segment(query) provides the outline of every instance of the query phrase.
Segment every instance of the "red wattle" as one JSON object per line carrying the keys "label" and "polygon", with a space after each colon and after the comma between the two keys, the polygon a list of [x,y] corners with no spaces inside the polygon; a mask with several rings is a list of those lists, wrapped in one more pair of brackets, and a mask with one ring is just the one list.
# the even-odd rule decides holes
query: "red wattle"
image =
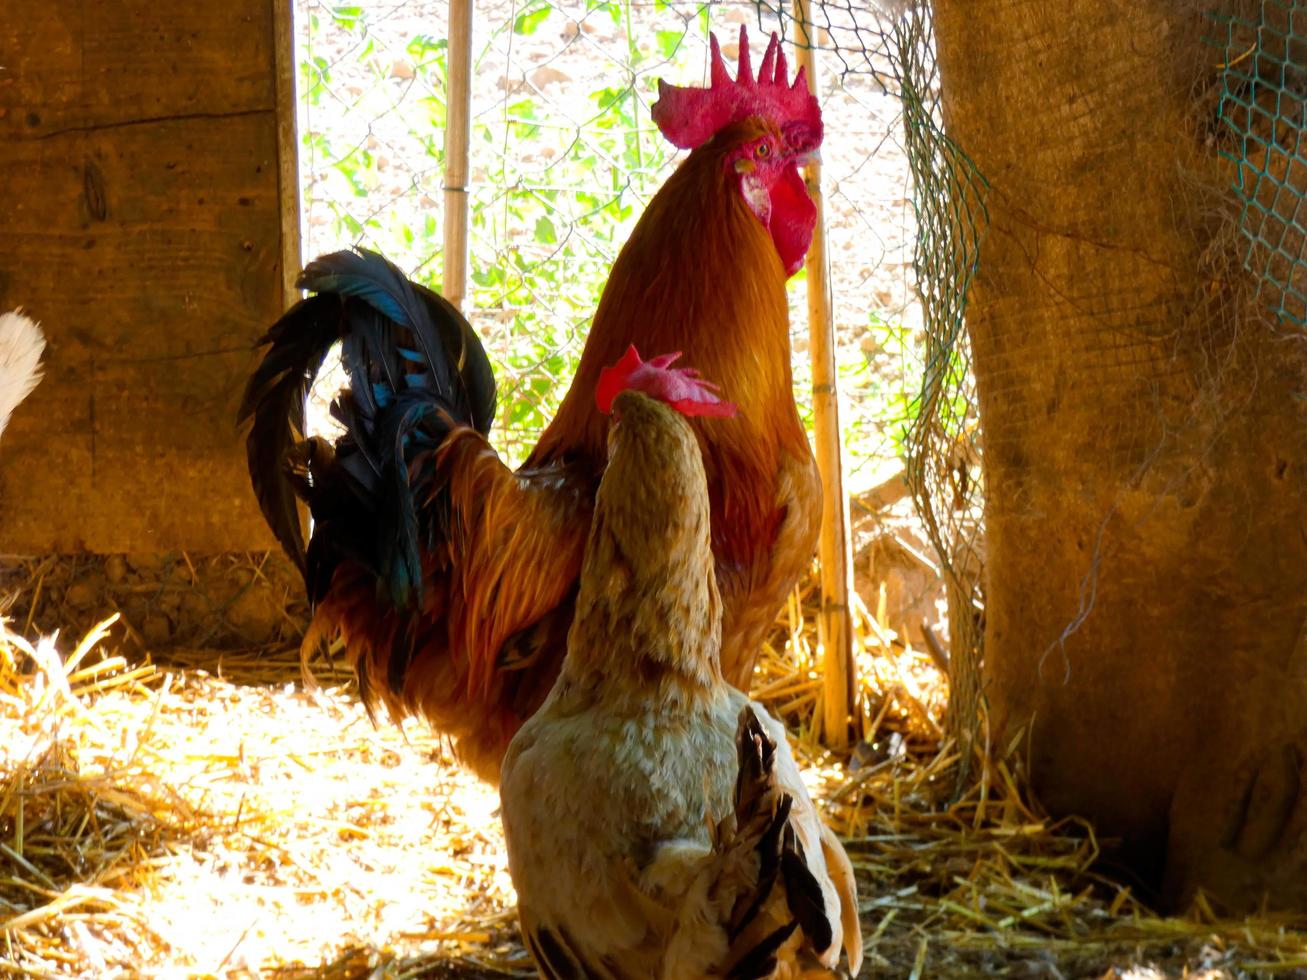
{"label": "red wattle", "polygon": [[816,221],[816,207],[796,166],[791,163],[770,189],[771,214],[768,224],[770,233],[787,275],[792,276],[801,268],[811,243]]}

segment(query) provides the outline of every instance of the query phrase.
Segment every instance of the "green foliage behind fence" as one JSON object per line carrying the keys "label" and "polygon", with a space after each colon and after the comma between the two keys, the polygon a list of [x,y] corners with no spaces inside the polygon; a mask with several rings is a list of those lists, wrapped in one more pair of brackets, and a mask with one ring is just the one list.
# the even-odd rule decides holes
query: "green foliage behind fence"
{"label": "green foliage behind fence", "polygon": [[[524,4],[478,4],[474,46],[472,161],[471,320],[487,344],[502,390],[494,444],[510,459],[520,459],[532,445],[569,384],[590,319],[618,248],[678,159],[648,118],[658,77],[703,78],[708,29],[717,31],[730,51],[740,20],[769,31],[785,23],[750,3],[531,1]],[[377,248],[418,278],[439,289],[446,76],[445,4],[434,0],[346,5],[300,0],[301,135],[304,158],[307,251],[315,253],[358,242]],[[837,295],[844,341],[839,349],[848,451],[855,484],[874,481],[876,470],[902,446],[909,400],[901,378],[919,372],[920,338],[902,320],[902,304],[872,309],[865,296]],[[804,413],[810,406],[802,275],[793,283],[796,389]],[[827,110],[828,128],[872,125],[855,103]],[[873,270],[877,257],[838,249],[835,259]],[[867,161],[853,158],[842,165],[854,176]],[[836,194],[843,192],[839,169],[830,169]]]}

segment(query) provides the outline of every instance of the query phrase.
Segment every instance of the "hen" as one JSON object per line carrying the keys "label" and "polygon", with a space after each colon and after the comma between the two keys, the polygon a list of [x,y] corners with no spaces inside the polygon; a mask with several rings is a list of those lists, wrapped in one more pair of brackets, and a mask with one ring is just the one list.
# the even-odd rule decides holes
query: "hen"
{"label": "hen", "polygon": [[[684,415],[720,414],[721,405],[710,391],[693,392],[683,378],[670,393],[656,369],[634,376],[619,364],[598,400],[613,404],[608,464],[598,491],[568,648],[559,679],[539,711],[522,726],[505,755],[500,790],[508,854],[524,937],[543,977],[615,978],[794,977],[836,967],[843,946],[854,974],[861,964],[861,943],[854,878],[846,855],[809,800],[779,722],[725,682],[719,668],[721,604],[714,577],[706,477],[695,435]],[[611,389],[628,388],[612,400]]]}
{"label": "hen", "polygon": [[[454,738],[461,757],[487,780],[496,778],[507,741],[539,705],[557,677],[572,616],[584,543],[605,454],[608,420],[593,403],[600,372],[636,343],[646,349],[677,350],[737,394],[740,412],[708,429],[694,423],[707,472],[714,558],[723,601],[722,672],[731,683],[746,688],[765,632],[811,556],[820,519],[819,478],[793,398],[785,279],[798,269],[811,239],[816,210],[796,167],[821,143],[821,113],[800,72],[792,85],[775,35],[755,79],[742,28],[738,78],[731,80],[714,38],[710,88],[662,87],[652,115],[671,142],[693,150],[652,200],[614,264],[595,315],[571,389],[529,459],[515,472],[503,464],[485,439],[494,408],[494,381],[480,344],[454,308],[371,253],[336,253],[309,264],[299,284],[319,294],[293,306],[264,339],[272,345],[248,386],[240,414],[253,420],[247,443],[252,480],[264,514],[286,550],[301,565],[316,612],[309,641],[341,639],[370,706],[382,702],[395,715],[417,713]],[[328,349],[340,339],[351,384],[333,407],[346,432],[336,445],[302,438],[303,398]],[[306,551],[295,496],[307,500],[315,526]]]}
{"label": "hen", "polygon": [[0,315],[0,435],[5,431],[13,410],[31,393],[41,379],[40,358],[45,346],[45,340],[37,324],[18,310]]}

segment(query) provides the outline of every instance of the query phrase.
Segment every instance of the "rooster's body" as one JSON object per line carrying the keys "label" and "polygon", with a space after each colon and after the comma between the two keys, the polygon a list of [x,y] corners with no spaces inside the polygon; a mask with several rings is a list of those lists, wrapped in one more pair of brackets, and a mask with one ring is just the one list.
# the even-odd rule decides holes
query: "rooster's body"
{"label": "rooster's body", "polygon": [[566,658],[552,694],[512,741],[504,762],[500,794],[510,861],[525,939],[544,977],[611,978],[799,977],[801,967],[834,968],[844,947],[856,972],[861,950],[852,872],[841,845],[822,824],[806,792],[780,723],[724,680],[718,666],[721,620],[703,465],[689,425],[669,407],[633,391],[619,398],[609,467],[600,486]]}
{"label": "rooster's body", "polygon": [[[800,265],[811,234],[813,207],[795,167],[820,141],[820,116],[801,76],[789,87],[775,37],[756,83],[747,67],[747,41],[742,37],[740,81],[728,79],[714,40],[714,89],[666,89],[654,113],[672,140],[695,149],[653,199],[612,268],[570,391],[528,461],[515,472],[504,465],[486,440],[495,385],[480,345],[461,316],[440,298],[408,283],[378,255],[339,253],[309,265],[300,285],[320,293],[291,309],[267,337],[272,346],[248,388],[242,414],[253,418],[249,444],[251,472],[264,513],[288,552],[302,564],[316,610],[311,639],[341,638],[369,703],[382,702],[396,715],[418,713],[455,738],[461,756],[484,778],[495,780],[507,742],[549,693],[562,661],[595,494],[606,460],[607,418],[596,410],[593,394],[600,370],[635,344],[644,349],[674,350],[735,394],[740,414],[707,429],[696,426],[708,479],[714,557],[723,600],[722,668],[729,682],[746,688],[763,635],[811,557],[820,516],[818,475],[793,399],[785,279]],[[347,432],[334,448],[317,439],[299,445],[303,395],[333,340],[341,338],[351,385],[334,407]],[[316,524],[305,549],[295,495],[306,498]],[[701,111],[703,98],[722,111]]]}

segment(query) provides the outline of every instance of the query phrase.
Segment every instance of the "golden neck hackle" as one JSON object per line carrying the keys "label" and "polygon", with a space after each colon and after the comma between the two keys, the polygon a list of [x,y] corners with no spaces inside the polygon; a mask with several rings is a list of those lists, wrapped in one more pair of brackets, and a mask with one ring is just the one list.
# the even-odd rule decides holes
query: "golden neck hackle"
{"label": "golden neck hackle", "polygon": [[[595,411],[594,394],[601,369],[617,361],[633,341],[645,357],[676,351],[684,352],[680,363],[695,368],[721,386],[723,396],[741,408],[735,419],[714,422],[714,441],[739,456],[785,449],[795,454],[806,452],[806,437],[793,406],[788,313],[784,271],[773,242],[739,192],[739,177],[725,161],[734,147],[769,130],[764,123],[752,119],[729,127],[690,155],[655,196],[614,265],[599,306],[573,385],[532,457],[537,462],[578,451],[602,459],[608,418]],[[761,469],[773,467],[775,459],[759,460]]]}

